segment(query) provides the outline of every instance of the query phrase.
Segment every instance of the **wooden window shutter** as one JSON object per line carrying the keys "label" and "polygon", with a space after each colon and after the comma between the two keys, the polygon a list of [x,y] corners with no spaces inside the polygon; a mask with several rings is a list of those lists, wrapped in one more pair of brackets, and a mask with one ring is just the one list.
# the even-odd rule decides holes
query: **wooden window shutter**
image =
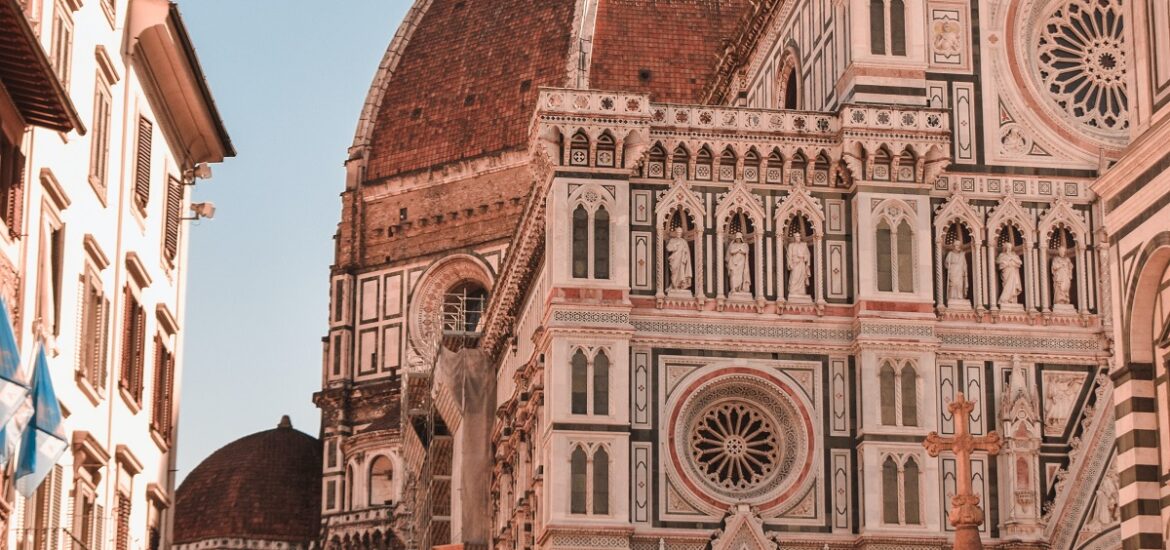
{"label": "wooden window shutter", "polygon": [[95,386],[100,393],[104,391],[107,375],[107,365],[108,343],[107,335],[108,331],[108,312],[110,305],[109,299],[104,294],[99,292],[94,303],[96,308],[95,321],[96,330],[93,336],[93,350],[95,365],[94,373],[96,377]]}
{"label": "wooden window shutter", "polygon": [[119,493],[117,500],[117,518],[115,550],[129,550],[130,534],[130,524],[131,502],[129,497],[123,494]]}
{"label": "wooden window shutter", "polygon": [[134,348],[132,340],[134,333],[134,329],[133,325],[136,306],[129,286],[124,287],[124,300],[122,334],[121,361],[120,369],[119,386],[128,390],[130,389],[131,367],[133,363],[132,351]]}
{"label": "wooden window shutter", "polygon": [[133,366],[133,392],[136,402],[142,404],[142,399],[144,376],[143,377],[145,354],[145,321],[146,315],[145,308],[137,304],[135,325],[136,331],[135,341],[136,345],[135,352],[135,363]]}
{"label": "wooden window shutter", "polygon": [[182,213],[183,193],[183,185],[179,179],[172,177],[168,180],[164,235],[164,253],[166,260],[173,265],[177,256],[179,241],[180,226]]}
{"label": "wooden window shutter", "polygon": [[165,386],[165,352],[163,345],[162,338],[156,334],[154,341],[154,380],[151,405],[152,428],[161,434],[164,434],[163,424],[162,420],[163,416],[163,410]]}
{"label": "wooden window shutter", "polygon": [[0,179],[5,180],[6,188],[6,203],[4,207],[4,216],[8,226],[10,238],[16,238],[21,235],[23,207],[23,186],[25,163],[25,158],[19,149],[19,145],[13,145],[8,156],[12,159],[5,173],[0,173]]}
{"label": "wooden window shutter", "polygon": [[87,543],[89,550],[102,550],[104,540],[105,512],[104,507],[100,504],[94,504],[94,512],[91,519],[93,523],[91,530],[92,536],[92,540]]}
{"label": "wooden window shutter", "polygon": [[150,178],[152,135],[153,125],[147,118],[139,116],[135,176],[135,203],[139,208],[144,209],[149,201],[150,195]]}

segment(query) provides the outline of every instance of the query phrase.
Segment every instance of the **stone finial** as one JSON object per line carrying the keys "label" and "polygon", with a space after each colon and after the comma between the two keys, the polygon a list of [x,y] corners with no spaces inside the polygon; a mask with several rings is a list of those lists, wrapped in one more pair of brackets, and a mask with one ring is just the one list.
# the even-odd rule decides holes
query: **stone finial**
{"label": "stone finial", "polygon": [[282,416],[278,424],[277,428],[282,429],[292,429],[292,424],[289,415],[282,415]]}

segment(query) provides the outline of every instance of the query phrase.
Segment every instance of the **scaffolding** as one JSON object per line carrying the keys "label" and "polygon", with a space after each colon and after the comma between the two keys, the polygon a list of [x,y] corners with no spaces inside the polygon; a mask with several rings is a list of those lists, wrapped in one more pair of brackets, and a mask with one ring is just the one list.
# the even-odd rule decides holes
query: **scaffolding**
{"label": "scaffolding", "polygon": [[482,289],[472,287],[445,294],[440,315],[441,333],[434,343],[431,368],[417,380],[408,381],[406,397],[412,400],[407,409],[410,415],[410,425],[422,446],[422,460],[414,485],[415,516],[409,536],[408,548],[423,550],[451,542],[451,480],[453,460],[453,438],[441,416],[437,413],[434,398],[435,375],[444,347],[453,351],[476,346],[481,334],[480,325],[487,297]]}

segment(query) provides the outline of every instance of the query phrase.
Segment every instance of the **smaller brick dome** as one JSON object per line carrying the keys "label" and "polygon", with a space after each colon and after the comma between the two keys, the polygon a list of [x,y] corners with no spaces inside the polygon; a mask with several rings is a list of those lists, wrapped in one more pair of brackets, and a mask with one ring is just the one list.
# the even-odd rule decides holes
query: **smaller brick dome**
{"label": "smaller brick dome", "polygon": [[236,539],[289,542],[302,547],[317,539],[320,520],[322,450],[317,439],[293,428],[286,415],[276,428],[245,436],[215,451],[192,471],[177,490],[174,539],[175,544],[187,544],[212,539]]}

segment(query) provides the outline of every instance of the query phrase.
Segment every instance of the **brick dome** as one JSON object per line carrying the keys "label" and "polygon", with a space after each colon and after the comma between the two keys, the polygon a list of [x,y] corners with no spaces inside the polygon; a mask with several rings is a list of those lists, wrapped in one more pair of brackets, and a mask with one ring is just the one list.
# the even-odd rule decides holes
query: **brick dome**
{"label": "brick dome", "polygon": [[[375,181],[469,159],[523,149],[527,141],[528,127],[540,87],[579,87],[574,57],[580,46],[574,43],[581,23],[577,0],[429,0],[415,3],[389,47],[367,97],[354,144],[359,150],[368,148],[366,181]],[[589,57],[589,88],[649,93],[655,102],[698,103],[713,80],[718,59],[751,5],[748,0],[611,0],[598,3]]]}
{"label": "brick dome", "polygon": [[276,428],[243,437],[221,448],[202,461],[188,476],[177,490],[174,539],[175,544],[187,544],[212,539],[239,539],[289,542],[303,547],[315,540],[319,531],[321,492],[321,446],[317,439],[292,428],[286,415]]}

